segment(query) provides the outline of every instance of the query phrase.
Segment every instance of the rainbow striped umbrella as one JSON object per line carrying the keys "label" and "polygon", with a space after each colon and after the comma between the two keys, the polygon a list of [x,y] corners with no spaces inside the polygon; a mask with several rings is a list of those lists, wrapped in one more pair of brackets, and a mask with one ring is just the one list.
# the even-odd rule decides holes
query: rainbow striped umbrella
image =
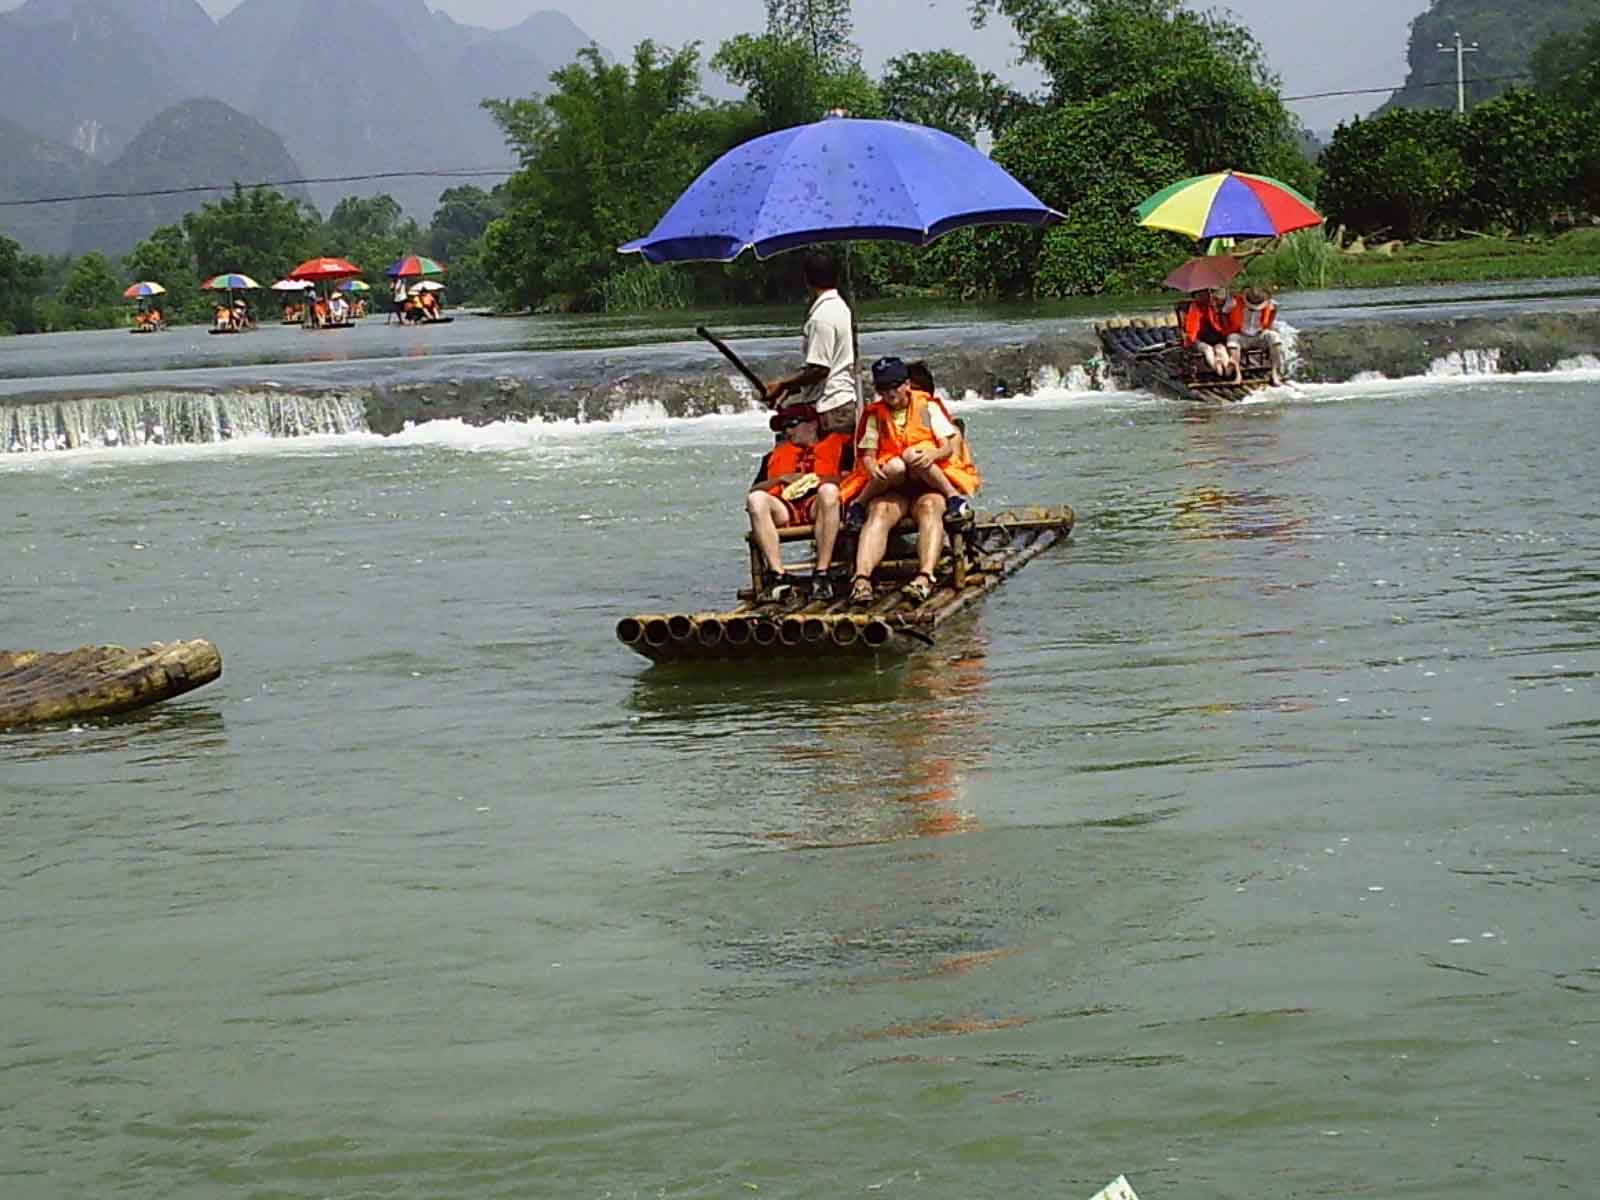
{"label": "rainbow striped umbrella", "polygon": [[428,257],[416,255],[409,255],[399,260],[386,269],[385,274],[392,278],[435,275],[444,273],[447,269],[444,265]]}
{"label": "rainbow striped umbrella", "polygon": [[348,292],[363,292],[370,291],[370,285],[363,281],[358,279],[349,279],[335,285],[336,290]]}
{"label": "rainbow striped umbrella", "polygon": [[249,276],[238,273],[224,273],[209,278],[201,284],[202,289],[215,290],[234,290],[257,289],[261,286]]}
{"label": "rainbow striped umbrella", "polygon": [[141,281],[130,285],[123,293],[124,298],[144,298],[165,293],[166,289],[158,283],[150,281]]}
{"label": "rainbow striped umbrella", "polygon": [[1134,209],[1141,226],[1178,232],[1195,239],[1219,237],[1272,237],[1321,224],[1324,218],[1313,209],[1309,200],[1289,186],[1267,177],[1229,171],[1186,179],[1151,196]]}

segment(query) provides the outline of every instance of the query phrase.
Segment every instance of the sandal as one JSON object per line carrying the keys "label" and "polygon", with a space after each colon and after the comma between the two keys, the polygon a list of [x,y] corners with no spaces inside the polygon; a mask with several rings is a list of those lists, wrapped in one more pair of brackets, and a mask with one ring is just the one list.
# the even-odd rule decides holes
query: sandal
{"label": "sandal", "polygon": [[874,593],[870,577],[863,575],[855,575],[852,580],[849,596],[849,603],[853,606],[863,606],[871,604],[874,599]]}
{"label": "sandal", "polygon": [[903,595],[917,604],[921,604],[929,599],[936,583],[933,577],[924,572],[920,572],[900,589]]}
{"label": "sandal", "polygon": [[799,581],[787,572],[766,572],[764,585],[757,596],[757,603],[778,603],[789,599],[795,592]]}

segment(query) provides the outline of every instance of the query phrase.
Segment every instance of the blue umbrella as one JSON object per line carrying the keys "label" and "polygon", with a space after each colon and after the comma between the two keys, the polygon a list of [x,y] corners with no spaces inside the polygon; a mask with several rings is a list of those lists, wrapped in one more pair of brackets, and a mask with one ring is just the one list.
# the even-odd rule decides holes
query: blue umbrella
{"label": "blue umbrella", "polygon": [[699,260],[732,261],[749,248],[761,259],[810,243],[859,239],[892,240],[922,245],[963,226],[1008,223],[1043,225],[1062,218],[988,157],[951,134],[919,125],[879,120],[832,118],[755,138],[722,156],[693,182],[648,236],[619,246],[620,252],[637,252],[653,263]]}

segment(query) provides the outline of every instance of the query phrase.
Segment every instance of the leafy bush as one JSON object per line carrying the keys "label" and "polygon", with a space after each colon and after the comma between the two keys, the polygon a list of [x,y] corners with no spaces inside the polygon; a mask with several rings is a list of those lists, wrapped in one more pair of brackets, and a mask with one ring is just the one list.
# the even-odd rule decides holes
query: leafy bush
{"label": "leafy bush", "polygon": [[1322,176],[1317,198],[1328,221],[1368,233],[1386,229],[1405,239],[1431,236],[1459,224],[1471,178],[1463,153],[1465,126],[1448,111],[1396,109],[1375,118],[1340,125],[1320,160]]}
{"label": "leafy bush", "polygon": [[601,286],[602,307],[606,313],[618,313],[687,308],[693,305],[693,283],[687,274],[671,267],[653,267],[640,262],[605,279]]}

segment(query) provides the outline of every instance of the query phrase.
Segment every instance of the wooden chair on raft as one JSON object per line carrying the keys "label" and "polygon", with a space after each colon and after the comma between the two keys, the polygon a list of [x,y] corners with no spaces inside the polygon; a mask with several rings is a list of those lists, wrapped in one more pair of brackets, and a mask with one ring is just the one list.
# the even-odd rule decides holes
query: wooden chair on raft
{"label": "wooden chair on raft", "polygon": [[[916,522],[908,516],[897,524],[891,534],[885,558],[873,575],[873,582],[909,580],[917,571],[916,542]],[[945,526],[945,545],[935,571],[937,584],[953,586],[958,591],[966,586],[968,573],[976,567],[968,530],[971,525],[951,526]],[[752,532],[745,535],[748,550],[751,579],[749,590],[740,592],[741,598],[752,598],[759,594],[764,581],[764,562]],[[835,545],[834,563],[853,566],[858,536],[856,532],[841,530]],[[812,539],[815,527],[809,524],[779,528],[780,545]],[[788,564],[798,572],[810,571],[814,564],[814,559]]]}

